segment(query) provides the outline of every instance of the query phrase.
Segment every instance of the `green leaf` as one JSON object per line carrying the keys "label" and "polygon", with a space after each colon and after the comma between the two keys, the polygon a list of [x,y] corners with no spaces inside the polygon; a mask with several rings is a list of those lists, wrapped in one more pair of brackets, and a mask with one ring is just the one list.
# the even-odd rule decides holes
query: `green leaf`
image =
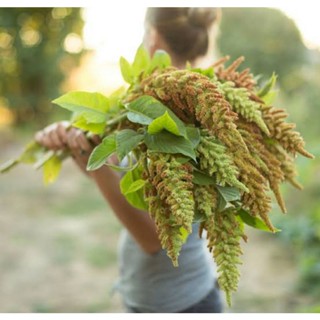
{"label": "green leaf", "polygon": [[180,162],[178,163],[184,164],[190,161],[190,158],[182,156],[178,157],[176,157],[176,161]]}
{"label": "green leaf", "polygon": [[78,91],[74,91],[66,94],[52,101],[56,104],[62,107],[73,112],[72,125],[83,130],[88,130],[94,133],[99,134],[104,132],[105,125],[107,118],[107,112],[109,111],[110,107],[109,99],[101,94],[99,93],[94,93]]}
{"label": "green leaf", "polygon": [[130,84],[131,84],[134,82],[134,78],[133,69],[131,65],[125,58],[121,57],[119,62],[122,76],[125,81]]}
{"label": "green leaf", "polygon": [[276,85],[277,77],[278,76],[274,73],[273,73],[269,80],[266,83],[258,92],[257,95],[263,100],[265,104],[269,105],[273,103],[275,99],[277,94],[277,90],[274,89]]}
{"label": "green leaf", "polygon": [[75,112],[73,116],[73,121],[86,121],[87,123],[98,124],[105,124],[107,118],[106,114],[90,110],[90,111]]}
{"label": "green leaf", "polygon": [[129,188],[134,188],[137,186],[130,187],[136,182],[134,181],[138,181],[142,180],[141,178],[143,170],[142,166],[137,166],[134,170],[130,171],[127,172],[123,177],[120,182],[120,188],[122,193],[126,198],[129,203],[134,207],[138,208],[138,209],[147,211],[148,210],[148,206],[145,200],[144,199],[144,194],[143,189],[142,187],[133,192],[127,192],[131,189]]}
{"label": "green leaf", "polygon": [[150,63],[150,56],[148,52],[144,46],[142,45],[141,44],[137,51],[132,66],[133,75],[137,77],[138,76],[143,72],[147,70],[146,69]]}
{"label": "green leaf", "polygon": [[[156,99],[148,95],[144,95],[126,105],[126,107],[129,112],[127,116],[130,121],[142,124],[147,124],[151,125],[149,133],[156,133],[164,129],[165,129],[174,134],[183,136],[187,139],[187,132],[185,124],[167,107],[160,102]],[[133,117],[132,113],[137,114]]]}
{"label": "green leaf", "polygon": [[[240,209],[237,213],[237,217],[244,223],[252,227],[263,231],[272,232],[266,224],[260,219],[256,217],[251,216],[248,212],[243,209]],[[282,230],[275,228],[275,232],[279,232]]]}
{"label": "green leaf", "polygon": [[196,170],[194,170],[193,173],[193,183],[197,184],[198,185],[211,185],[216,184],[216,180],[211,177],[200,171]]}
{"label": "green leaf", "polygon": [[272,91],[268,92],[262,99],[263,101],[266,105],[270,105],[273,104],[277,96],[277,91]]}
{"label": "green leaf", "polygon": [[125,86],[122,86],[120,87],[114,91],[112,93],[109,97],[110,107],[110,111],[112,112],[116,112],[123,108],[123,104],[121,102],[122,99],[126,93],[127,89],[126,90]]}
{"label": "green leaf", "polygon": [[143,117],[144,120],[149,119],[150,123],[155,119],[163,115],[168,109],[160,102],[154,98],[150,96],[144,95],[127,104],[126,107],[127,110]]}
{"label": "green leaf", "polygon": [[241,196],[239,191],[237,188],[231,187],[225,187],[219,186],[217,185],[216,187],[220,194],[226,202],[229,202],[239,200]]}
{"label": "green leaf", "polygon": [[153,70],[158,69],[163,69],[167,67],[171,66],[171,59],[168,53],[167,53],[163,50],[157,50],[154,54],[151,60],[147,73],[148,74],[152,73]]}
{"label": "green leaf", "polygon": [[17,160],[22,163],[30,164],[34,163],[39,160],[39,158],[43,156],[47,151],[45,148],[36,142],[34,141],[33,141],[28,144],[27,145],[22,153]]}
{"label": "green leaf", "polygon": [[195,210],[193,218],[193,223],[198,223],[203,222],[207,220],[207,216],[202,212],[198,211],[200,210]]}
{"label": "green leaf", "polygon": [[57,155],[54,155],[48,159],[43,165],[43,180],[45,185],[47,185],[54,182],[57,178],[58,177],[61,170],[62,165],[62,161],[61,160]]}
{"label": "green leaf", "polygon": [[161,116],[155,119],[149,124],[148,129],[148,133],[153,134],[160,132],[165,129],[166,130],[178,136],[183,135],[181,136],[186,135],[186,131],[184,127],[182,127],[185,134],[181,134],[181,133],[176,122],[172,119],[167,111],[165,111],[165,113]]}
{"label": "green leaf", "polygon": [[277,75],[273,72],[272,76],[270,78],[262,88],[258,91],[257,95],[261,98],[265,97],[269,92],[273,90],[276,84],[277,79]]}
{"label": "green leaf", "polygon": [[195,149],[200,142],[200,132],[199,128],[193,127],[188,126],[187,128],[186,126],[186,131],[188,140],[192,143],[192,144]]}
{"label": "green leaf", "polygon": [[98,123],[88,122],[87,121],[84,117],[78,116],[80,117],[77,117],[73,120],[72,125],[73,126],[80,129],[84,131],[89,131],[95,134],[100,134],[104,133],[106,125],[106,123],[104,120],[102,123]]}
{"label": "green leaf", "polygon": [[93,150],[90,156],[88,161],[87,168],[88,171],[92,171],[97,169],[104,165],[109,156],[116,151],[116,142],[115,133],[104,138],[102,142]]}
{"label": "green leaf", "polygon": [[[240,200],[241,195],[238,189],[233,187],[224,187],[217,185],[216,186],[217,191],[218,189],[219,194],[218,207],[218,211],[222,211],[226,208],[230,206],[231,204],[228,202]],[[231,205],[233,206],[235,205],[233,204]]]}
{"label": "green leaf", "polygon": [[100,93],[94,92],[72,91],[52,101],[54,103],[61,107],[73,112],[80,113],[85,113],[82,115],[86,118],[87,117],[92,117],[92,118],[96,117],[94,121],[88,121],[98,123],[98,119],[103,117],[109,111],[110,107],[109,99]]}
{"label": "green leaf", "polygon": [[124,129],[116,134],[116,152],[120,160],[121,160],[139,144],[142,140],[144,136],[142,134],[138,134],[136,131],[129,129]]}
{"label": "green leaf", "polygon": [[128,195],[129,194],[137,191],[144,187],[144,186],[146,183],[146,181],[142,179],[139,179],[133,182],[133,183],[129,185],[128,189],[125,191],[124,195]]}
{"label": "green leaf", "polygon": [[220,193],[220,195],[218,201],[218,211],[223,211],[228,205],[228,203]]}
{"label": "green leaf", "polygon": [[148,133],[145,134],[145,142],[150,151],[161,152],[172,154],[180,153],[196,161],[196,155],[192,143],[188,140],[183,137],[174,135],[167,131],[162,131],[158,133],[151,135]]}
{"label": "green leaf", "polygon": [[140,114],[133,112],[128,112],[127,115],[127,117],[131,122],[140,124],[145,125],[146,125],[150,124],[153,120],[152,118],[142,115],[144,114]]}
{"label": "green leaf", "polygon": [[198,73],[207,77],[211,79],[212,79],[214,75],[214,71],[213,67],[210,67],[205,69],[199,68],[191,68],[190,70],[193,72]]}

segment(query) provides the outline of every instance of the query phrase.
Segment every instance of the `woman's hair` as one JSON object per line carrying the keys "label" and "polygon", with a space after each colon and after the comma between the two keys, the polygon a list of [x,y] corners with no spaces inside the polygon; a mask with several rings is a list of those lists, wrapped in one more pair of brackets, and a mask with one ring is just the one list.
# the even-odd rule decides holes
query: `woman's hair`
{"label": "woman's hair", "polygon": [[162,7],[158,8],[148,8],[146,15],[146,23],[154,27],[163,38],[172,52],[182,60],[192,61],[199,56],[205,55],[207,53],[209,42],[209,36],[208,29],[215,23],[219,21],[220,17],[220,10],[217,8],[186,8],[182,7],[174,8],[169,8]]}

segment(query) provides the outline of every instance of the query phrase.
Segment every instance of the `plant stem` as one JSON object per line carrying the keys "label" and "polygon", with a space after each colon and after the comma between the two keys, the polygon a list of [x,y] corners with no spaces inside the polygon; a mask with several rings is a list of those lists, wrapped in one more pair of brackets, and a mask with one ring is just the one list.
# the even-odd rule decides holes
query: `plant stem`
{"label": "plant stem", "polygon": [[125,119],[127,115],[127,111],[121,114],[117,117],[113,119],[112,119],[109,121],[107,121],[107,126],[110,126],[116,124],[120,122],[124,119]]}

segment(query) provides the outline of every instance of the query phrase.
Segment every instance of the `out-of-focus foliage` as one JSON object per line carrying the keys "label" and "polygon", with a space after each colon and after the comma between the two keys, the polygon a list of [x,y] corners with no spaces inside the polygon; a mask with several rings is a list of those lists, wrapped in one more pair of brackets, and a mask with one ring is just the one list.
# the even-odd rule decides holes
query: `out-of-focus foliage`
{"label": "out-of-focus foliage", "polygon": [[[295,192],[291,189],[286,189],[286,203],[288,203],[288,215],[282,218],[278,224],[283,231],[279,237],[287,242],[294,250],[299,271],[300,277],[297,288],[312,297],[319,308],[320,292],[319,284],[320,280],[320,174],[320,146],[319,142],[320,130],[319,122],[320,112],[320,52],[309,52],[314,59],[311,60],[310,65],[306,66],[292,78],[292,82],[286,86],[288,93],[283,99],[286,101],[292,121],[297,121],[300,129],[303,133],[310,146],[310,149],[317,158],[311,163],[306,163],[303,159],[299,158],[297,163],[301,182],[306,188],[301,192]],[[316,305],[314,309],[310,309],[311,312],[318,312]],[[308,311],[308,309],[301,311]]]}
{"label": "out-of-focus foliage", "polygon": [[320,147],[319,143],[320,131],[319,121],[320,115],[320,50],[310,50],[303,44],[299,31],[292,20],[279,11],[267,8],[228,8],[223,10],[222,22],[219,40],[219,48],[222,55],[228,54],[233,58],[244,55],[246,59],[245,64],[255,73],[260,73],[263,79],[275,72],[278,76],[280,104],[286,108],[291,121],[297,123],[297,129],[301,131],[307,142],[307,147],[317,158],[310,163],[299,157],[297,160],[298,170],[300,174],[300,181],[305,187],[304,191],[295,191],[290,186],[284,189],[288,212],[286,216],[277,215],[276,224],[283,231],[277,236],[288,243],[295,254],[300,276],[297,287],[315,300],[315,306],[308,310],[318,310],[317,303],[320,299],[320,291],[319,287],[320,279],[320,182]]}
{"label": "out-of-focus foliage", "polygon": [[222,55],[230,55],[233,59],[238,57],[244,55],[246,59],[243,66],[250,67],[253,73],[266,75],[275,71],[279,76],[280,82],[284,81],[287,76],[304,62],[306,52],[301,37],[300,33],[293,21],[289,19],[279,10],[268,8],[225,8],[222,13],[221,30],[218,45]]}
{"label": "out-of-focus foliage", "polygon": [[59,87],[70,72],[78,64],[80,56],[83,52],[82,35],[83,21],[81,17],[81,8],[0,8],[0,105],[14,111],[16,118],[16,123],[20,124],[35,121],[41,124],[46,123],[52,107],[51,100],[60,94]]}
{"label": "out-of-focus foliage", "polygon": [[[286,231],[280,236],[291,244],[299,254],[298,265],[302,280],[299,285],[299,288],[307,292],[310,292],[320,297],[320,289],[319,287],[320,273],[320,204],[314,199],[320,199],[320,185],[319,181],[320,173],[320,165],[318,161],[317,166],[309,167],[301,158],[300,167],[302,169],[301,174],[305,176],[303,180],[307,181],[306,190],[309,192],[304,196],[295,192],[290,192],[287,197],[290,202],[290,210],[294,212],[294,217],[288,221],[286,216],[280,222]],[[316,180],[309,176],[315,173],[317,174]],[[320,148],[317,153],[320,154]]]}
{"label": "out-of-focus foliage", "polygon": [[292,121],[296,121],[298,125],[303,131],[308,142],[315,145],[319,145],[320,128],[319,124],[320,112],[320,49],[316,50],[307,50],[308,62],[299,68],[292,72],[290,77],[287,77],[282,86],[281,90],[284,96],[285,103],[290,114]]}

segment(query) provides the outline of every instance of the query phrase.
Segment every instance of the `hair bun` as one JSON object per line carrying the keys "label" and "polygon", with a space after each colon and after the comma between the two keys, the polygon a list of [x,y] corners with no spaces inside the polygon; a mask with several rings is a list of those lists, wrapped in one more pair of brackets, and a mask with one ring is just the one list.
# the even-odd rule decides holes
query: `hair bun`
{"label": "hair bun", "polygon": [[209,8],[195,7],[193,8],[189,8],[188,15],[189,20],[190,24],[191,24],[198,27],[208,28],[213,23],[217,20],[219,14],[217,8]]}

